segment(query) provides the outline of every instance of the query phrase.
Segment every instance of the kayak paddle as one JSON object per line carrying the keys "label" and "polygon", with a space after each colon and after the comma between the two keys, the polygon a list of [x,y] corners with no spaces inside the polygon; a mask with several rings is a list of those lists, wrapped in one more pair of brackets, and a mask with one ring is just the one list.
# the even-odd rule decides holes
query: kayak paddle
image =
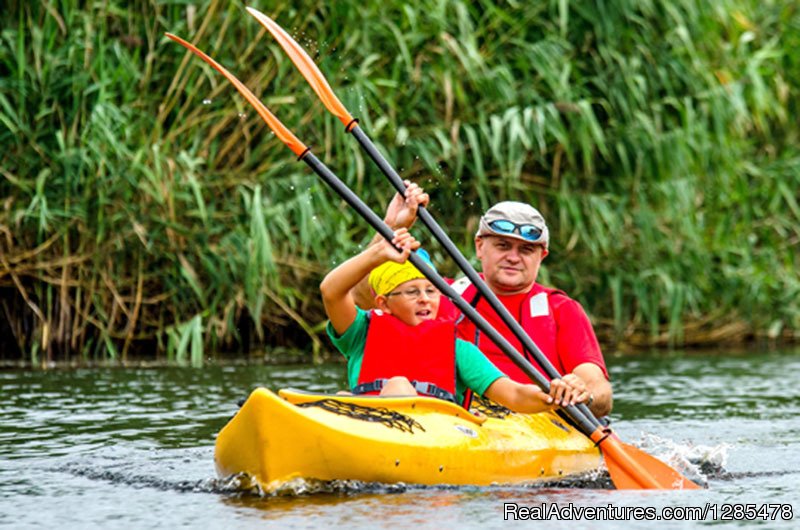
{"label": "kayak paddle", "polygon": [[[568,405],[562,407],[583,433],[595,442],[601,450],[615,485],[621,489],[692,489],[698,486],[659,460],[629,445],[623,443],[606,427],[600,425],[591,413],[586,414],[576,406]],[[352,207],[383,237],[391,242],[394,232],[386,224],[288,129],[281,123],[251,91],[232,74],[198,48],[177,36],[167,33],[167,37],[187,48],[227,78],[254,108],[275,134],[299,159],[303,161],[343,199]],[[413,253],[409,257],[410,262],[469,318],[545,392],[549,392],[549,382],[501,335],[464,299],[420,257]]]}
{"label": "kayak paddle", "polygon": [[[252,15],[274,36],[309,83],[327,109],[345,125],[345,130],[353,135],[371,158],[376,163],[398,192],[402,194],[405,190],[405,184],[393,167],[380,153],[369,138],[334,93],[326,79],[313,61],[297,42],[273,20],[253,8],[248,7],[247,11]],[[509,312],[424,206],[418,208],[418,217],[456,263],[493,309],[520,341],[525,349],[533,354],[535,360],[544,370],[551,379],[562,377],[517,321]],[[587,408],[583,412],[596,420]]]}

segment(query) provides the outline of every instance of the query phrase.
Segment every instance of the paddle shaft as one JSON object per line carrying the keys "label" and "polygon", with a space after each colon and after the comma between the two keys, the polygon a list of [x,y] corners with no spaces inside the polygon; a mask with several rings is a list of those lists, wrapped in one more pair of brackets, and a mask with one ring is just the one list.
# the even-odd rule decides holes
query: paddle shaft
{"label": "paddle shaft", "polygon": [[[542,367],[548,377],[552,379],[561,377],[561,375],[518,322],[497,297],[424,206],[418,208],[418,217],[423,224],[432,234],[480,293],[491,307],[521,343],[524,349],[530,352],[537,364]],[[405,184],[399,175],[378,150],[371,140],[356,123],[348,129],[367,154],[380,169],[399,193],[403,194],[406,188]],[[532,368],[528,359],[520,355],[514,356],[509,355],[512,361],[528,375]],[[602,426],[587,406],[583,403],[576,405],[595,427]],[[546,387],[542,387],[545,392],[549,392],[549,381]]]}
{"label": "paddle shaft", "polygon": [[[424,260],[413,251],[409,257],[409,261],[438,289],[453,302],[456,307],[499,347],[529,377],[545,392],[549,392],[549,381],[545,378],[497,331],[450,285]],[[376,214],[345,184],[310,151],[306,151],[300,158],[372,226],[382,237],[391,243],[395,232]],[[590,437],[596,429],[595,424],[589,419],[574,405],[561,406],[568,415],[580,428],[583,433]]]}

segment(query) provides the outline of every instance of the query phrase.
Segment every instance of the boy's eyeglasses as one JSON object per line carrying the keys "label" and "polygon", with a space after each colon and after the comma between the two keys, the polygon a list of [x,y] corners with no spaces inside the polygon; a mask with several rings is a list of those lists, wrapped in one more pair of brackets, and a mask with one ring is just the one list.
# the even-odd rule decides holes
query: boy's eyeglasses
{"label": "boy's eyeglasses", "polygon": [[430,299],[438,299],[441,295],[440,291],[433,287],[428,287],[423,290],[416,288],[410,288],[398,291],[391,292],[386,295],[388,297],[398,295],[408,301],[417,301],[423,294]]}
{"label": "boy's eyeglasses", "polygon": [[523,238],[532,242],[538,241],[542,235],[542,230],[531,224],[518,224],[508,220],[500,219],[488,223],[488,225],[494,232],[502,234],[518,234]]}

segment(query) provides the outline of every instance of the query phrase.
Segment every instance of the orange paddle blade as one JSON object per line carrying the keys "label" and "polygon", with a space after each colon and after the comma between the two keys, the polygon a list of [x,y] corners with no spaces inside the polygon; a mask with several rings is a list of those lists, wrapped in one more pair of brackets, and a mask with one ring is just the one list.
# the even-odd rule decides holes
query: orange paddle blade
{"label": "orange paddle blade", "polygon": [[282,47],[329,111],[337,117],[345,126],[348,132],[353,124],[354,119],[333,92],[329,84],[313,61],[294,39],[274,21],[254,8],[246,7],[247,11],[253,16],[269,31]]}
{"label": "orange paddle blade", "polygon": [[599,443],[612,481],[617,489],[676,489],[681,490],[700,489],[702,488],[662,461],[629,444],[625,444],[613,435],[609,436],[606,430],[599,428],[590,435],[592,440]]}
{"label": "orange paddle blade", "polygon": [[246,86],[227,70],[213,59],[193,45],[181,38],[170,33],[164,33],[167,37],[180,44],[198,56],[228,79],[257,112],[267,124],[277,137],[282,141],[299,157],[307,151],[307,147],[288,129],[270,112],[267,108]]}

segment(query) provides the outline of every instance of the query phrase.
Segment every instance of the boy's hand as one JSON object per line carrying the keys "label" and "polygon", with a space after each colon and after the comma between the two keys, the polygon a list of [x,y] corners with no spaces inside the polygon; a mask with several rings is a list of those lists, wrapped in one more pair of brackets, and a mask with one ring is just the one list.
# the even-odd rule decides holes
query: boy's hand
{"label": "boy's hand", "polygon": [[[406,228],[401,228],[396,230],[391,244],[384,239],[381,241],[380,248],[381,255],[387,260],[393,261],[399,263],[404,263],[408,258],[412,250],[415,250],[420,247],[420,243],[410,234]],[[400,251],[397,250],[399,247]]]}

